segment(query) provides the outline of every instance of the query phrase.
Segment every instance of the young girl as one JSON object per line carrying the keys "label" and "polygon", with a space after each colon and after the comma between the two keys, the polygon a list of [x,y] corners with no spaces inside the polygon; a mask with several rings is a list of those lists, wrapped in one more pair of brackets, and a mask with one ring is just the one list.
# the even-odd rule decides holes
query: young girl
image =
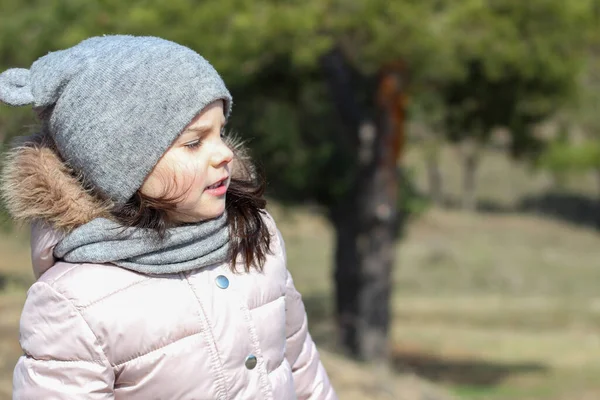
{"label": "young girl", "polygon": [[28,69],[11,69],[0,74],[0,101],[15,106],[32,104],[42,123],[41,133],[24,139],[10,150],[3,171],[3,198],[14,219],[32,222],[32,261],[37,280],[29,290],[20,323],[20,342],[24,353],[15,367],[13,399],[337,399],[308,331],[305,309],[286,266],[284,243],[271,217],[264,210],[263,187],[242,149],[224,141],[223,130],[232,108],[232,98],[217,72],[204,58],[186,47],[158,38],[115,35],[91,38],[73,47],[43,56]]}

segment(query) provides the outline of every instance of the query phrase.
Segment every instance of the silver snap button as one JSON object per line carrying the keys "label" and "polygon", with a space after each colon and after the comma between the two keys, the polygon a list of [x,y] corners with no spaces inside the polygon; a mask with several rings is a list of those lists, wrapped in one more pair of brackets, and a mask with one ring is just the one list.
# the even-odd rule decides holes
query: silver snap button
{"label": "silver snap button", "polygon": [[251,355],[248,356],[245,361],[245,365],[247,369],[251,370],[255,368],[257,364],[257,360],[256,356],[255,356],[251,354]]}
{"label": "silver snap button", "polygon": [[229,286],[229,280],[226,276],[222,275],[218,275],[215,280],[218,287],[222,289],[227,289]]}

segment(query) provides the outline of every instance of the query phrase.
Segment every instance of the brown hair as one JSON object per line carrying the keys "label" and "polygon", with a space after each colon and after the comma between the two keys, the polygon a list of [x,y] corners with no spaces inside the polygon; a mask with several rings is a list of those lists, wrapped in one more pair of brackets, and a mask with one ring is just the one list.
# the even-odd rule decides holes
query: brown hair
{"label": "brown hair", "polygon": [[[264,195],[266,185],[262,175],[249,165],[249,160],[244,150],[230,140],[227,144],[234,152],[234,169],[226,197],[227,224],[229,228],[230,246],[229,256],[232,271],[237,272],[235,260],[241,255],[243,259],[244,269],[248,273],[253,267],[262,272],[267,254],[270,250],[270,234],[263,218],[265,212],[266,202]],[[175,197],[168,195],[175,184],[173,181],[166,181],[165,195],[155,198],[145,195],[139,190],[122,206],[112,211],[113,217],[125,227],[147,228],[155,231],[159,237],[164,237],[168,228],[182,224],[175,220],[172,216],[180,199],[185,196],[186,192]]]}
{"label": "brown hair", "polygon": [[[263,218],[267,201],[263,198],[266,186],[263,175],[254,166],[242,142],[235,135],[228,134],[224,139],[226,144],[234,153],[230,185],[226,198],[227,221],[229,229],[230,243],[229,257],[232,271],[236,273],[236,262],[238,256],[243,256],[244,270],[248,273],[253,267],[262,272],[267,253],[270,252],[270,234]],[[124,227],[148,228],[156,232],[159,238],[164,237],[168,228],[181,225],[171,216],[180,200],[186,195],[187,191],[176,197],[169,196],[175,186],[175,181],[165,180],[165,195],[155,198],[144,195],[139,190],[122,206],[111,210],[111,216]],[[48,122],[54,106],[34,109],[42,123],[41,130],[44,137],[48,139],[55,153],[59,154],[49,129]],[[98,197],[103,197],[81,176],[78,178],[83,186]]]}

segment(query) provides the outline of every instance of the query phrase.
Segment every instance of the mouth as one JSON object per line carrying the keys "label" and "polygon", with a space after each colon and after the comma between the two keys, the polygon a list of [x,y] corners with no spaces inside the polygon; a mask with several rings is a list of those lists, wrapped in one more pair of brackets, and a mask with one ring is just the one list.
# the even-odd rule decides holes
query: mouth
{"label": "mouth", "polygon": [[206,188],[206,190],[213,190],[218,189],[224,187],[227,183],[229,177],[228,176],[223,178],[211,185]]}

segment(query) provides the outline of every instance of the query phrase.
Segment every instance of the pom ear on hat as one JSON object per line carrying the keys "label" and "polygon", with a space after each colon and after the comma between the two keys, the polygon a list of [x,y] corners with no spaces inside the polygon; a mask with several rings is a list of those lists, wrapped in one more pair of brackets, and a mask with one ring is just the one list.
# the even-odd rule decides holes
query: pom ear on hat
{"label": "pom ear on hat", "polygon": [[30,72],[28,69],[18,68],[12,68],[0,74],[0,101],[13,106],[20,106],[32,104],[34,103],[34,98],[31,89],[31,81]]}

